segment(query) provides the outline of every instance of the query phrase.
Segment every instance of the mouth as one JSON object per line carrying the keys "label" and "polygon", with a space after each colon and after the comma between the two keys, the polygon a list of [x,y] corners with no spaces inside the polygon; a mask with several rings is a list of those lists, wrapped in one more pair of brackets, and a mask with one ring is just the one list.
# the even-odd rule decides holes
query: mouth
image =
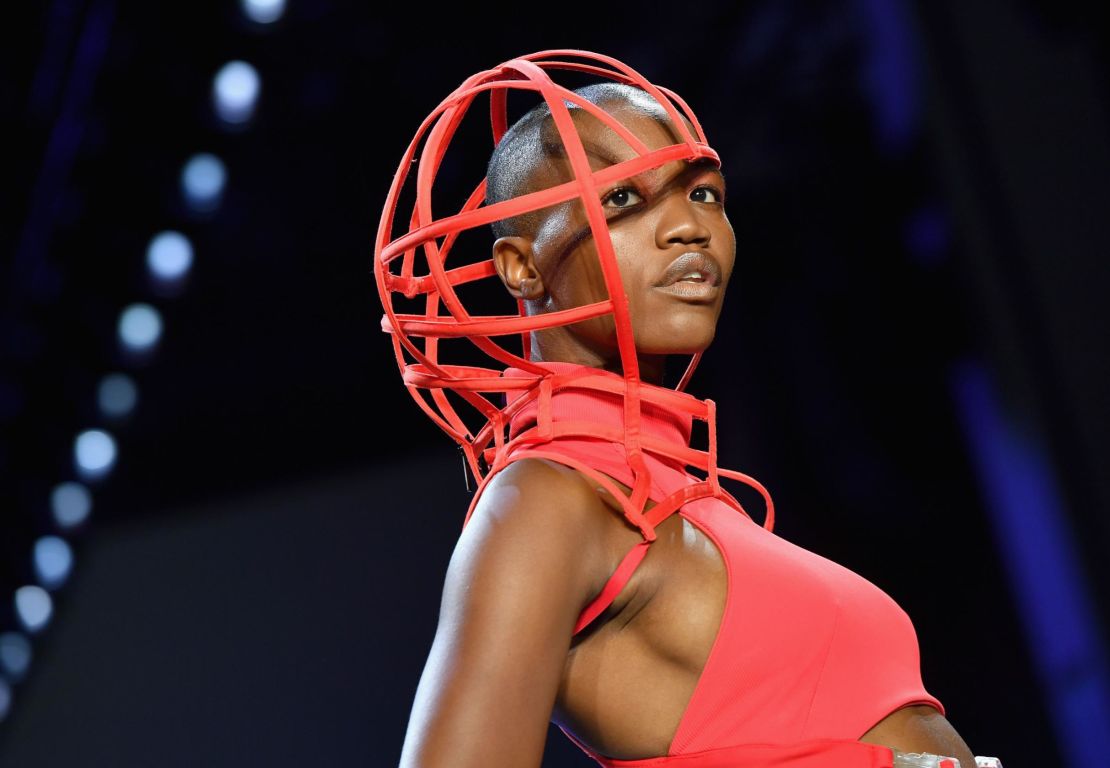
{"label": "mouth", "polygon": [[689,251],[680,255],[670,263],[654,287],[682,298],[694,300],[711,300],[717,296],[722,279],[721,269],[716,259],[704,252]]}

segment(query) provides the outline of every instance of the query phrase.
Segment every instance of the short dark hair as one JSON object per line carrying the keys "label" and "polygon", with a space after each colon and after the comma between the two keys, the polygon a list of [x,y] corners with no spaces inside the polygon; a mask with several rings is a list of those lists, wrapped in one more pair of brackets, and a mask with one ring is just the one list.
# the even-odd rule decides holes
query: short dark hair
{"label": "short dark hair", "polygon": [[[539,158],[546,156],[566,156],[562,143],[552,127],[551,109],[545,100],[526,113],[509,128],[493,151],[487,166],[485,204],[489,205],[535,191],[534,172]],[[603,82],[580,87],[573,92],[600,106],[617,101],[642,102],[645,98],[655,104],[654,98],[640,87],[615,82]],[[534,235],[542,217],[542,209],[495,221],[490,224],[495,238],[512,235]],[[563,101],[571,109],[582,109],[570,101]]]}

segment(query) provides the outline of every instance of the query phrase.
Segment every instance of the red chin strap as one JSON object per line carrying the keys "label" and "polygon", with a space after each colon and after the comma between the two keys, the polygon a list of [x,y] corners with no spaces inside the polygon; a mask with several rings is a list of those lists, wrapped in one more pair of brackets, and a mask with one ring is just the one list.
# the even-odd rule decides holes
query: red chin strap
{"label": "red chin strap", "polygon": [[[646,79],[630,67],[610,57],[586,50],[546,50],[521,56],[469,77],[425,118],[400,161],[383,210],[375,243],[373,270],[385,312],[381,328],[391,335],[397,361],[408,390],[430,418],[459,444],[474,475],[485,482],[508,463],[508,452],[522,443],[532,444],[552,439],[551,426],[542,419],[552,392],[567,385],[611,390],[615,376],[560,375],[531,361],[530,333],[608,315],[613,317],[623,375],[624,413],[623,445],[635,478],[630,497],[617,494],[630,518],[641,516],[650,485],[640,430],[642,400],[680,409],[709,424],[710,443],[708,452],[691,450],[688,463],[708,473],[697,496],[729,497],[719,488],[718,473],[749,483],[763,494],[768,512],[764,525],[769,528],[774,516],[767,490],[746,475],[717,468],[713,402],[698,400],[683,392],[701,357],[695,353],[675,390],[642,384],[628,306],[597,188],[677,160],[709,158],[719,167],[719,155],[709,147],[696,116],[677,94]],[[460,232],[574,199],[580,198],[592,233],[609,298],[591,304],[530,316],[519,300],[516,315],[470,315],[456,293],[456,287],[479,280],[498,280],[492,257],[458,261],[449,269],[446,260]],[[483,207],[487,179],[482,179],[459,212],[437,218],[432,213],[432,186],[449,145],[474,99],[488,91],[493,142],[496,147],[508,129],[507,89],[538,92],[548,105],[575,177],[562,184]],[[571,70],[638,87],[657,100],[682,138],[679,143],[652,150],[610,113],[550,78],[551,70]],[[636,157],[593,172],[566,102],[570,102],[605,123],[634,150]],[[505,376],[502,369],[447,364],[439,361],[439,339],[466,339],[501,365],[526,371],[527,376]],[[398,199],[415,164],[416,196],[407,231],[394,238]],[[513,413],[539,398],[540,424],[508,441],[505,435]],[[484,423],[476,429],[469,428],[446,395],[449,389],[475,410]],[[417,299],[424,296],[423,314],[398,313],[394,301]],[[520,334],[522,355],[517,355],[493,339]],[[502,408],[489,399],[486,393],[521,392]],[[682,116],[696,129],[692,136]]]}

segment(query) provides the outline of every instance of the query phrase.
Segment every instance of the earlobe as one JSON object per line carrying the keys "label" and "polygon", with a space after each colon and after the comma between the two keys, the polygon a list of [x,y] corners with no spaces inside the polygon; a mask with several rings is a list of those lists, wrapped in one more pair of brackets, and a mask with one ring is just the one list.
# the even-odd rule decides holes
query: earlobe
{"label": "earlobe", "polygon": [[532,300],[541,298],[545,291],[541,275],[535,265],[531,241],[527,238],[519,236],[506,236],[497,239],[493,245],[493,259],[498,275],[512,296],[517,299]]}

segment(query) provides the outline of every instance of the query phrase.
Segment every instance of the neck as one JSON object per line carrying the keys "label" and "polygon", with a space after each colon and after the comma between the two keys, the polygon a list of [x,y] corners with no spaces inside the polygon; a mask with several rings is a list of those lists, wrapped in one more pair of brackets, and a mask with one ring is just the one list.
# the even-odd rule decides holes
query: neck
{"label": "neck", "polygon": [[[619,353],[603,354],[580,345],[561,344],[548,337],[543,337],[533,331],[531,338],[532,353],[530,358],[535,362],[567,362],[606,370],[624,376],[624,367]],[[666,355],[656,355],[636,354],[640,380],[653,385],[662,386],[666,359]]]}
{"label": "neck", "polygon": [[[573,436],[601,437],[604,426],[620,428],[624,426],[627,391],[599,389],[593,385],[572,381],[553,389],[545,406],[552,422],[570,422],[574,424],[574,433],[551,439],[564,440],[577,439]],[[692,413],[669,400],[655,401],[649,392],[641,389],[643,396],[639,403],[641,434],[671,443],[689,446],[693,418]],[[514,439],[537,424],[542,397],[535,397],[521,407],[514,408],[510,420],[510,439]],[[581,364],[565,361],[534,361],[558,374],[574,373]],[[510,389],[505,392],[505,408],[527,394],[525,389]],[[504,370],[504,375],[516,378],[529,376],[527,372],[513,366]],[[606,371],[606,377],[618,374]]]}

